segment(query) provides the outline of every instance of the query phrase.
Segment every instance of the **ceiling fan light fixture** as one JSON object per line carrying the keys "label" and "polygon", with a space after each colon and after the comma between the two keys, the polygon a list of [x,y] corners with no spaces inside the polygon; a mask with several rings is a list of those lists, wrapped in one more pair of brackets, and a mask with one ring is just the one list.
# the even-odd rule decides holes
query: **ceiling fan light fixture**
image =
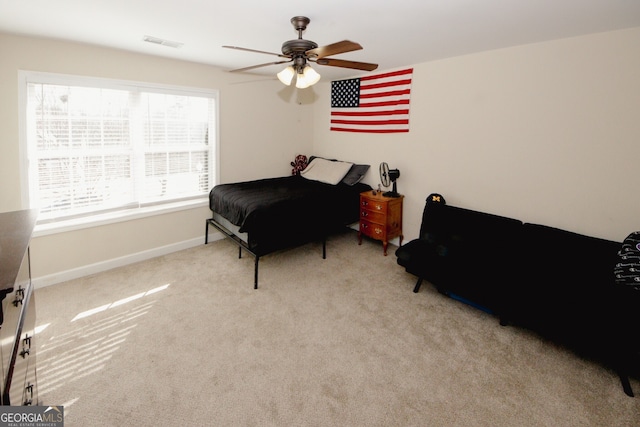
{"label": "ceiling fan light fixture", "polygon": [[296,88],[303,89],[304,89],[310,86],[309,85],[303,74],[298,74],[298,76],[296,82]]}
{"label": "ceiling fan light fixture", "polygon": [[319,81],[321,77],[319,73],[318,73],[313,69],[310,66],[306,65],[301,72],[300,71],[297,75],[296,87],[302,89],[306,88],[315,84]]}
{"label": "ceiling fan light fixture", "polygon": [[309,86],[311,86],[315,84],[320,80],[321,76],[321,75],[312,68],[310,66],[306,66],[304,70],[303,74],[308,81],[309,82]]}
{"label": "ceiling fan light fixture", "polygon": [[278,73],[277,74],[278,79],[284,84],[288,86],[290,85],[296,73],[295,69],[291,66],[288,66]]}

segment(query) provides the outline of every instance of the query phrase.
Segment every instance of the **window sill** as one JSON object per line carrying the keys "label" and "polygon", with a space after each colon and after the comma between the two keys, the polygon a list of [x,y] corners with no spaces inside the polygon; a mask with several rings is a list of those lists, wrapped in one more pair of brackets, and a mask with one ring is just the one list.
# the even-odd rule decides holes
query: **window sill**
{"label": "window sill", "polygon": [[34,230],[33,237],[38,237],[66,232],[132,220],[174,212],[208,206],[208,199],[193,200],[160,205],[136,209],[126,210],[76,219],[36,225]]}

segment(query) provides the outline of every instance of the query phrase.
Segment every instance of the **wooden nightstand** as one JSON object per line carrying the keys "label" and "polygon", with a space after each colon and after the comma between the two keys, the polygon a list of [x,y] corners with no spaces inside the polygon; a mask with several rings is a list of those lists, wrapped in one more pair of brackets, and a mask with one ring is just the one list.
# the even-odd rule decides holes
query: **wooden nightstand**
{"label": "wooden nightstand", "polygon": [[398,237],[401,246],[403,238],[402,231],[402,214],[403,196],[395,197],[384,197],[382,192],[374,194],[371,190],[360,194],[360,214],[358,238],[359,244],[361,244],[363,234],[374,239],[383,241],[383,245],[384,255],[387,256],[387,249],[389,240]]}

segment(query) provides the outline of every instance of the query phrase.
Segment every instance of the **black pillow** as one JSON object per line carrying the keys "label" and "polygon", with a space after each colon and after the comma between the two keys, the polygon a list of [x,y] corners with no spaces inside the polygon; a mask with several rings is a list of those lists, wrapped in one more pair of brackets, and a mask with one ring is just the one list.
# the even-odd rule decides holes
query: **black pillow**
{"label": "black pillow", "polygon": [[341,182],[347,185],[352,186],[356,184],[361,181],[366,173],[370,167],[370,165],[358,164],[354,164],[351,168],[347,174],[342,180]]}

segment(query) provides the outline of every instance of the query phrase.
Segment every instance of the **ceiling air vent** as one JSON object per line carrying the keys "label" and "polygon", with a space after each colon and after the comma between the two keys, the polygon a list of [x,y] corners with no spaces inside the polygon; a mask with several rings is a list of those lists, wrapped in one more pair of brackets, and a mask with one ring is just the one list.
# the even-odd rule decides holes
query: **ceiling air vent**
{"label": "ceiling air vent", "polygon": [[143,41],[151,43],[165,46],[174,48],[178,48],[183,47],[184,43],[177,42],[146,35],[143,37]]}

